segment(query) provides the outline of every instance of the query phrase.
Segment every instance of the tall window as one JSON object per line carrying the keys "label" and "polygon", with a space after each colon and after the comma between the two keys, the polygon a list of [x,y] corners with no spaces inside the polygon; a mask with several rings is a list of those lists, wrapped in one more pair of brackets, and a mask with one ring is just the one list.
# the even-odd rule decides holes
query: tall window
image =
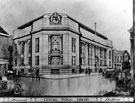
{"label": "tall window", "polygon": [[104,66],[107,66],[107,51],[108,50],[104,49]]}
{"label": "tall window", "polygon": [[93,58],[89,58],[88,61],[88,63],[91,67],[93,63],[92,64],[93,60]]}
{"label": "tall window", "polygon": [[104,60],[104,66],[107,66],[107,60]]}
{"label": "tall window", "polygon": [[24,64],[24,57],[21,57],[20,60],[20,66],[23,66]]}
{"label": "tall window", "polygon": [[28,63],[30,66],[31,62],[31,41],[29,39],[28,44]]}
{"label": "tall window", "polygon": [[28,46],[28,53],[31,54],[31,41],[29,39]]}
{"label": "tall window", "polygon": [[111,66],[111,61],[109,61],[109,66]]}
{"label": "tall window", "polygon": [[74,38],[72,38],[72,52],[74,52],[75,54],[76,50],[76,39]]}
{"label": "tall window", "polygon": [[98,53],[98,49],[97,46],[94,46],[94,53],[97,57]]}
{"label": "tall window", "polygon": [[36,53],[39,52],[39,38],[35,38],[35,51]]}
{"label": "tall window", "polygon": [[111,51],[109,51],[109,59],[111,59]]}
{"label": "tall window", "polygon": [[88,64],[91,65],[92,65],[93,60],[92,55],[93,57],[93,47],[94,46],[90,45],[88,47]]}
{"label": "tall window", "polygon": [[91,45],[87,46],[89,47],[88,52],[90,57],[92,57],[93,53],[93,46]]}
{"label": "tall window", "polygon": [[82,43],[82,65],[85,65],[85,44]]}
{"label": "tall window", "polygon": [[62,56],[64,55],[61,55],[63,47],[62,42],[63,44],[63,39],[61,35],[51,35],[50,37],[49,35],[50,45],[50,53],[55,55],[51,55],[49,58],[49,60],[48,64],[53,65],[62,65],[63,64],[63,60]]}
{"label": "tall window", "polygon": [[15,58],[15,66],[17,66],[17,58]]}
{"label": "tall window", "polygon": [[20,61],[20,65],[23,66],[24,64],[24,52],[25,46],[25,42],[22,42],[20,48],[21,46],[21,54]]}
{"label": "tall window", "polygon": [[100,58],[103,58],[103,51],[101,47],[100,50]]}
{"label": "tall window", "polygon": [[108,58],[107,57],[107,53],[105,48],[104,53],[104,59]]}
{"label": "tall window", "polygon": [[72,65],[76,65],[76,56],[72,56]]}
{"label": "tall window", "polygon": [[101,58],[100,62],[100,66],[103,66],[103,60]]}
{"label": "tall window", "polygon": [[39,56],[35,56],[35,65],[39,65]]}
{"label": "tall window", "polygon": [[52,52],[57,52],[61,50],[61,45],[62,47],[61,42],[61,37],[59,36],[51,36],[51,48]]}
{"label": "tall window", "polygon": [[25,47],[23,46],[25,46],[25,42],[22,42],[20,48],[21,46],[20,50],[21,48],[20,52],[21,50],[21,55],[24,55],[24,51]]}

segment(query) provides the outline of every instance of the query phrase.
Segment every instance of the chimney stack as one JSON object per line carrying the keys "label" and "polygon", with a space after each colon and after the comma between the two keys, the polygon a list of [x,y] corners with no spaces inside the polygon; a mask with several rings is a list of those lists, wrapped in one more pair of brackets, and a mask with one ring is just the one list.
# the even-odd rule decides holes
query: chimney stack
{"label": "chimney stack", "polygon": [[95,23],[95,36],[96,34],[96,21]]}

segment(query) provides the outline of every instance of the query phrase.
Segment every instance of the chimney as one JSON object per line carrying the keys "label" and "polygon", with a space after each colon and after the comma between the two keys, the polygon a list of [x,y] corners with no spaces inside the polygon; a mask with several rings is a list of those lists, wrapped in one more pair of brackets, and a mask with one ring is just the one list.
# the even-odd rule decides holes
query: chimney
{"label": "chimney", "polygon": [[96,21],[95,23],[95,36],[96,34]]}

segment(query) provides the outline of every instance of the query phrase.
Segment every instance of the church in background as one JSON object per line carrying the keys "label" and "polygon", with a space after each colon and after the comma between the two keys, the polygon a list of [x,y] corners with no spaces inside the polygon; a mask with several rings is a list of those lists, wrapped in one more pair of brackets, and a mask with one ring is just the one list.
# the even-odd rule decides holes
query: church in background
{"label": "church in background", "polygon": [[88,68],[92,69],[92,71],[98,71],[99,69],[112,68],[112,52],[113,48],[112,41],[110,40],[105,36],[99,33],[96,29],[94,30],[85,25],[69,16],[65,14],[55,12],[53,13],[47,13],[18,27],[17,28],[14,32],[14,38],[13,36],[15,50],[14,51],[14,59],[13,63],[14,67],[13,68],[19,71],[20,70],[24,69],[24,72],[29,70],[31,68],[39,68],[40,74],[70,74],[74,72],[75,73],[79,73],[79,69],[84,70]]}

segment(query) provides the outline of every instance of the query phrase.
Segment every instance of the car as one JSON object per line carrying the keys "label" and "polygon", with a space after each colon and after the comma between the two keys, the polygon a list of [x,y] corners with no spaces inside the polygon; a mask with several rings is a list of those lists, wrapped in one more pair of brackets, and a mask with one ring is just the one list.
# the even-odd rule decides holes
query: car
{"label": "car", "polygon": [[3,92],[12,92],[14,90],[15,84],[13,80],[8,80],[6,76],[1,76],[0,79],[0,91]]}
{"label": "car", "polygon": [[111,77],[114,72],[114,69],[106,69],[105,71],[105,75],[107,78]]}

